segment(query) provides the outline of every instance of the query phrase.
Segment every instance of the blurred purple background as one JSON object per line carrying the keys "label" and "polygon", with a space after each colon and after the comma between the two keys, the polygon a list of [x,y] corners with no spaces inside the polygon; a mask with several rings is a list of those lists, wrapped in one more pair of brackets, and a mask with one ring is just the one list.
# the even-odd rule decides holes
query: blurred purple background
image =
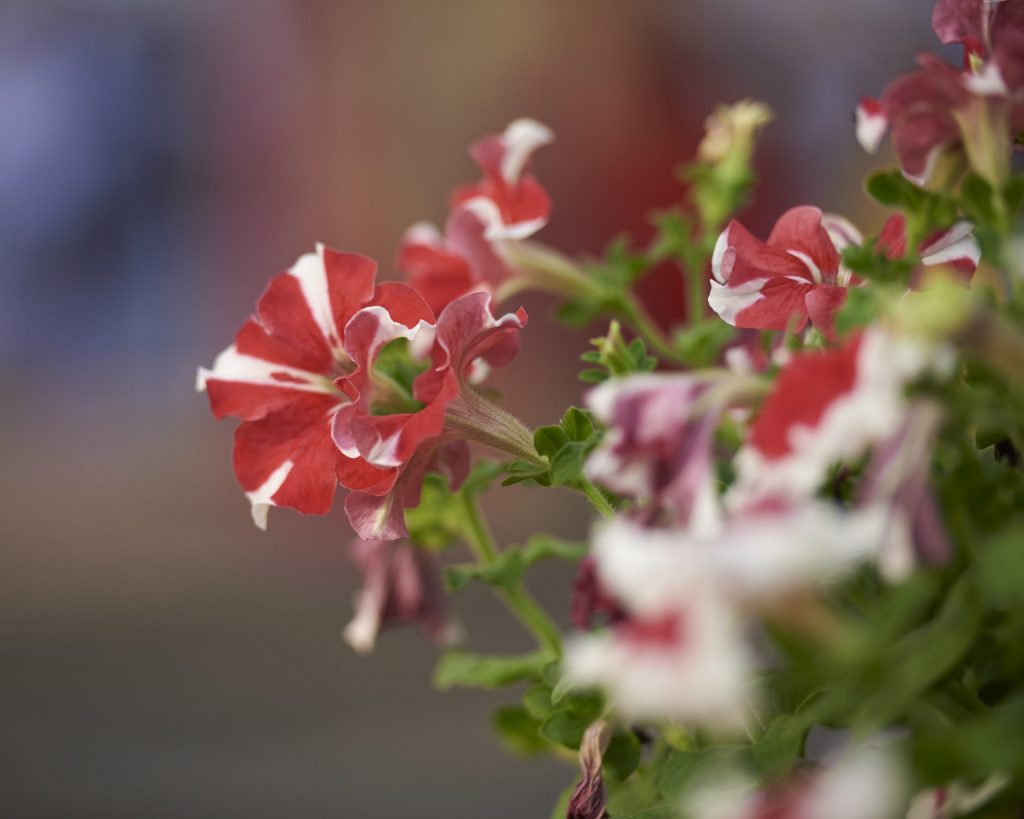
{"label": "blurred purple background", "polygon": [[[387,277],[399,235],[414,220],[443,221],[449,189],[476,174],[464,150],[470,141],[526,114],[552,125],[559,141],[539,154],[535,168],[555,199],[553,222],[539,237],[569,252],[596,252],[621,229],[644,230],[646,210],[671,204],[679,194],[671,170],[692,154],[708,111],[718,102],[760,97],[779,114],[759,153],[760,186],[747,220],[763,232],[783,208],[809,201],[876,228],[881,220],[859,191],[870,162],[855,144],[850,114],[861,94],[875,94],[931,43],[930,0],[720,0],[704,3],[663,0],[461,0],[242,0],[210,2],[5,0],[0,7],[0,377],[3,385],[0,646],[3,656],[0,815],[18,817],[542,817],[577,773],[569,764],[508,758],[490,735],[486,715],[513,696],[433,692],[428,682],[435,651],[414,633],[387,633],[372,659],[357,658],[340,641],[356,579],[343,551],[350,532],[340,509],[325,521],[275,511],[266,534],[255,531],[230,467],[231,423],[215,423],[192,388],[196,364],[209,364],[250,310],[265,281],[319,241],[377,257]],[[532,318],[519,359],[495,379],[512,409],[530,424],[551,422],[581,392],[575,377],[587,337],[549,325],[550,302],[527,297]],[[588,510],[569,493],[516,487],[488,499],[498,533],[508,543],[539,529],[574,538],[584,535]],[[529,643],[484,591],[468,590],[458,602],[472,645],[516,651]],[[667,270],[644,288],[666,322],[684,313],[677,272]],[[569,573],[541,566],[533,587],[565,623]]]}

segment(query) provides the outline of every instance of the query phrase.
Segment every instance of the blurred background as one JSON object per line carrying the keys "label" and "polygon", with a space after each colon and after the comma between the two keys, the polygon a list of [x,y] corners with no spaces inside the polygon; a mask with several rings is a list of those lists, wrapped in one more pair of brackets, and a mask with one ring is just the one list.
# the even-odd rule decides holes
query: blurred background
{"label": "blurred background", "polygon": [[[859,190],[870,161],[856,146],[850,115],[861,94],[876,94],[924,48],[933,48],[929,0],[632,0],[336,0],[1,0],[0,7],[0,463],[4,500],[0,520],[0,651],[3,656],[0,815],[14,817],[544,817],[577,771],[559,762],[506,757],[489,733],[488,713],[512,697],[430,690],[434,649],[413,632],[387,632],[372,659],[354,656],[340,640],[357,579],[345,553],[350,533],[340,506],[326,521],[274,510],[266,534],[254,529],[230,468],[232,422],[215,423],[193,386],[195,369],[227,345],[267,280],[318,241],[375,256],[389,278],[398,237],[415,220],[444,221],[449,189],[476,176],[465,146],[525,114],[550,124],[559,137],[534,163],[556,206],[540,238],[570,253],[597,253],[616,232],[646,230],[645,212],[678,199],[672,169],[691,155],[714,104],[754,96],[778,112],[757,156],[761,183],[744,221],[763,236],[782,209],[807,202],[844,213],[871,231],[882,221]],[[531,319],[518,360],[495,378],[511,409],[531,425],[552,422],[581,392],[575,376],[587,339],[547,323],[552,304],[527,296]],[[505,543],[541,529],[571,538],[585,535],[588,510],[569,493],[514,487],[488,498],[496,530]],[[530,643],[485,592],[471,589],[457,601],[472,646],[518,651]],[[669,270],[645,284],[645,295],[665,323],[684,315],[678,272]],[[566,624],[569,572],[541,566],[532,586]]]}

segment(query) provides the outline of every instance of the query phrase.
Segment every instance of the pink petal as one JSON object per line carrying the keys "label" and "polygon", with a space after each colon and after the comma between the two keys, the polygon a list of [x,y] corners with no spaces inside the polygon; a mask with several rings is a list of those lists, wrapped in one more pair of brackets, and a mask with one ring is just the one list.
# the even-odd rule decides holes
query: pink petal
{"label": "pink petal", "polygon": [[789,210],[778,219],[767,242],[768,246],[782,250],[800,259],[808,268],[814,281],[818,283],[831,283],[837,274],[840,259],[829,233],[822,225],[822,213],[820,209],[810,206],[799,206]]}
{"label": "pink petal", "polygon": [[855,112],[856,135],[859,143],[864,150],[872,154],[876,152],[889,127],[889,121],[880,102],[866,97],[861,100]]}
{"label": "pink petal", "polygon": [[836,341],[835,319],[846,299],[848,292],[848,288],[837,286],[823,285],[812,289],[806,295],[805,299],[808,315],[811,322],[829,341]]}

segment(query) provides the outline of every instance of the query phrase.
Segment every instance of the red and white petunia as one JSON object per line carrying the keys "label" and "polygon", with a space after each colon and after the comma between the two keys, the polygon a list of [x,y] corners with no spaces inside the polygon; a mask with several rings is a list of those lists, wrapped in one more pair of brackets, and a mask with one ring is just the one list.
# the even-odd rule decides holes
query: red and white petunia
{"label": "red and white petunia", "polygon": [[695,585],[683,599],[676,600],[660,611],[632,615],[604,631],[577,636],[567,641],[564,663],[566,681],[571,685],[600,686],[606,690],[611,704],[626,720],[674,720],[689,725],[699,725],[736,731],[741,727],[751,688],[752,661],[733,612],[709,589]]}
{"label": "red and white petunia", "polygon": [[362,574],[362,584],[355,598],[355,613],[342,634],[351,647],[362,654],[373,650],[380,630],[399,625],[418,625],[429,637],[444,643],[452,642],[458,635],[458,628],[450,616],[447,598],[442,587],[439,567],[435,557],[404,542],[368,541],[357,539],[350,546],[350,554]]}
{"label": "red and white petunia", "polygon": [[[351,401],[333,416],[331,434],[339,451],[356,463],[366,463],[379,470],[389,470],[389,480],[349,486],[353,490],[346,499],[345,508],[353,527],[362,538],[390,540],[408,536],[403,510],[418,503],[423,474],[429,471],[442,471],[456,487],[468,471],[467,437],[520,455],[536,457],[524,428],[511,426],[502,410],[476,394],[469,383],[476,370],[509,364],[519,349],[518,333],[528,320],[524,310],[494,318],[490,309],[490,296],[473,292],[455,300],[443,310],[432,330],[428,366],[416,377],[405,400],[415,402],[407,411],[380,412],[381,400],[390,404],[395,384],[378,379],[374,366],[377,355],[392,340],[411,337],[401,323],[393,321],[386,311],[373,307],[360,311],[347,325],[348,346],[356,368],[337,382]],[[414,355],[417,339],[413,338],[409,346]],[[495,417],[502,421],[496,430]]]}
{"label": "red and white petunia", "polygon": [[[860,245],[864,240],[855,226],[841,217],[825,214],[810,205],[790,209],[778,220],[766,243],[759,240],[734,219],[720,235],[713,254],[710,305],[727,323],[742,328],[801,331],[809,322],[828,338],[835,340],[834,319],[845,301],[848,287],[861,283],[842,262],[841,253],[847,247]],[[959,222],[950,228],[930,235],[918,248],[922,265],[946,265],[969,278],[977,266],[981,252],[968,222]],[[904,255],[906,243],[905,218],[896,215],[886,222],[878,244],[892,259]]]}
{"label": "red and white petunia", "polygon": [[888,579],[896,581],[906,578],[918,564],[937,564],[947,561],[952,554],[952,547],[944,526],[939,508],[929,485],[929,470],[934,441],[943,421],[941,408],[932,402],[919,398],[909,406],[900,428],[891,436],[876,447],[857,491],[857,507],[885,517],[878,558],[879,571]]}
{"label": "red and white petunia", "polygon": [[197,386],[208,393],[212,410],[218,418],[232,416],[243,420],[236,433],[234,460],[236,474],[251,504],[255,523],[265,529],[269,506],[284,506],[309,514],[325,514],[330,508],[339,479],[351,486],[373,486],[393,480],[393,470],[346,457],[334,446],[330,432],[334,416],[351,401],[335,384],[337,377],[348,374],[355,365],[346,348],[348,321],[369,304],[391,315],[407,334],[432,333],[433,315],[421,298],[405,285],[390,283],[375,285],[376,264],[367,257],[350,253],[338,253],[319,244],[315,252],[301,256],[289,270],[273,278],[258,303],[256,314],[241,327],[233,344],[218,356],[211,369],[200,368]]}
{"label": "red and white petunia", "polygon": [[747,440],[735,458],[737,480],[730,492],[731,505],[738,507],[757,503],[762,498],[802,499],[814,494],[825,479],[832,464],[861,457],[871,447],[888,439],[900,429],[907,414],[906,386],[926,371],[942,369],[948,362],[943,349],[934,349],[909,339],[895,337],[879,329],[868,329],[847,340],[841,347],[824,351],[797,353],[783,369],[750,426]]}
{"label": "red and white petunia", "polygon": [[718,238],[712,257],[712,280],[708,304],[724,320],[735,327],[801,331],[809,322],[830,337],[835,315],[845,299],[847,287],[857,282],[852,273],[841,262],[841,248],[862,242],[860,232],[844,219],[823,214],[817,207],[801,206],[789,210],[778,219],[766,243],[758,239],[734,219]]}
{"label": "red and white petunia", "polygon": [[479,182],[461,187],[453,194],[450,213],[443,235],[430,223],[418,223],[405,232],[396,265],[407,275],[409,281],[437,312],[458,296],[476,290],[493,292],[516,273],[515,265],[509,258],[510,245],[530,236],[545,225],[550,214],[550,197],[527,169],[534,150],[554,140],[551,130],[534,120],[520,119],[510,124],[502,134],[486,137],[473,145],[469,152],[485,174]]}
{"label": "red and white petunia", "polygon": [[1020,0],[940,0],[933,13],[933,28],[943,44],[958,43],[964,45],[964,68],[959,71],[933,55],[925,54],[917,58],[921,70],[896,80],[885,91],[881,100],[863,99],[856,114],[857,136],[864,149],[874,153],[889,129],[893,134],[893,143],[905,176],[922,185],[930,179],[942,152],[962,147],[973,167],[995,185],[1001,185],[1007,172],[1011,138],[1024,129],[1024,2]]}
{"label": "red and white petunia", "polygon": [[705,777],[685,794],[682,807],[685,815],[691,819],[841,819],[892,819],[905,803],[907,781],[899,760],[882,748],[862,747],[846,751],[837,759],[825,765],[795,771],[786,781],[761,786],[746,773],[720,769]]}
{"label": "red and white petunia", "polygon": [[[981,248],[973,233],[973,225],[966,221],[959,221],[948,229],[935,231],[923,240],[918,249],[919,262],[925,267],[942,267],[951,271],[965,283],[970,281],[978,266],[981,256]],[[906,217],[900,213],[886,219],[875,246],[893,260],[905,255],[907,242]],[[913,277],[911,283],[915,284]]]}
{"label": "red and white petunia", "polygon": [[713,437],[723,406],[711,404],[702,408],[698,402],[712,387],[715,381],[686,374],[648,374],[612,379],[591,390],[586,398],[587,405],[608,430],[601,444],[588,458],[585,469],[589,478],[618,494],[646,503],[649,518],[660,517],[704,531],[715,531],[719,524],[718,505],[711,467]]}
{"label": "red and white petunia", "polygon": [[[418,502],[422,478],[427,471],[441,471],[456,487],[469,469],[465,438],[475,436],[494,446],[512,446],[518,456],[526,455],[523,429],[512,443],[492,428],[491,417],[502,411],[477,396],[469,385],[471,375],[509,362],[518,348],[518,332],[527,321],[524,311],[494,319],[487,294],[470,294],[454,301],[437,319],[421,297],[406,284],[374,283],[376,264],[364,256],[338,253],[318,245],[316,253],[302,256],[290,270],[274,278],[258,304],[257,313],[238,333],[235,344],[220,354],[211,370],[200,369],[198,387],[207,391],[216,417],[240,417],[235,446],[235,472],[250,501],[255,522],[263,529],[270,506],[286,506],[311,515],[329,511],[338,484],[351,491],[345,503],[351,524],[363,539],[396,539],[407,536],[403,511]],[[386,346],[401,339],[407,346],[408,365],[424,370],[411,383],[403,384],[377,368],[378,358]]]}

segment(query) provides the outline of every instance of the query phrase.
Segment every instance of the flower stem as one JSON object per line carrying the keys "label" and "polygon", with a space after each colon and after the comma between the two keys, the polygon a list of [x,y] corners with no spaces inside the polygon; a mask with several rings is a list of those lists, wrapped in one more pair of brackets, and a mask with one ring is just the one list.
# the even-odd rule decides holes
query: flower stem
{"label": "flower stem", "polygon": [[[540,645],[554,657],[561,656],[561,638],[559,629],[531,595],[526,590],[519,579],[514,585],[496,587],[496,593],[510,611],[535,637]],[[469,493],[462,493],[465,522],[464,533],[468,544],[479,561],[486,565],[493,564],[498,557],[499,553],[493,537],[480,509],[476,497]]]}
{"label": "flower stem", "polygon": [[591,502],[595,509],[606,519],[612,519],[615,515],[615,511],[609,503],[602,492],[588,480],[582,479],[580,486],[581,490]]}
{"label": "flower stem", "polygon": [[673,363],[682,364],[686,363],[675,349],[663,331],[657,325],[640,303],[630,292],[623,297],[619,312],[621,318],[647,343],[648,347],[662,358]]}

